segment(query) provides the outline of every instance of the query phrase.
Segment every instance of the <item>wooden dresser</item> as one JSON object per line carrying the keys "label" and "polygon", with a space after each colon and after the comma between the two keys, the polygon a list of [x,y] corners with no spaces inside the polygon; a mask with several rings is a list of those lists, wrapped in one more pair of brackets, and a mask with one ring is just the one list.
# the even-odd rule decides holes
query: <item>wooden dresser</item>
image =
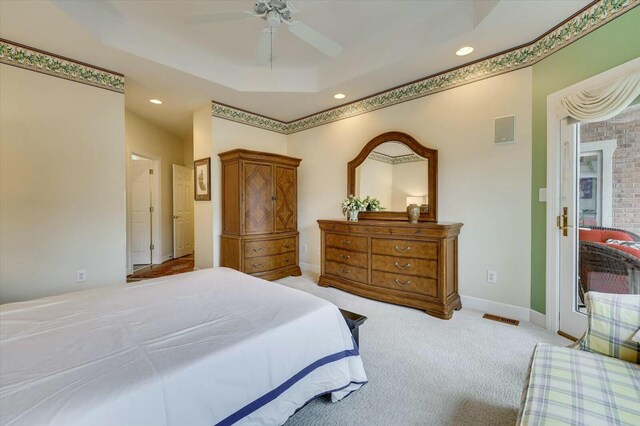
{"label": "wooden dresser", "polygon": [[222,164],[222,224],[221,247],[221,266],[229,267],[259,277],[271,280],[301,273],[298,263],[297,198],[297,168],[301,160],[281,155],[238,149],[219,154]]}
{"label": "wooden dresser", "polygon": [[321,231],[322,258],[319,285],[335,287],[362,296],[382,301],[423,309],[429,314],[444,319],[451,318],[453,311],[461,308],[458,286],[457,257],[458,237],[462,224],[423,222],[412,224],[407,221],[365,220],[354,222],[339,220],[318,220]]}

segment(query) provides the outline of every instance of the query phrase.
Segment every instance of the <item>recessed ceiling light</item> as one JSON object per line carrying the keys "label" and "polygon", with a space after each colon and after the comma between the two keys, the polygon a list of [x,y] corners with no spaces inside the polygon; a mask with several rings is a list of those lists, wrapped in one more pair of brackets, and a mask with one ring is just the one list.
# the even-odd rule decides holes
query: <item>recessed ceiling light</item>
{"label": "recessed ceiling light", "polygon": [[161,100],[157,99],[150,99],[149,101],[154,104],[155,104],[159,105],[163,103]]}
{"label": "recessed ceiling light", "polygon": [[347,96],[345,94],[339,93],[337,94],[335,94],[334,97],[336,99],[343,99]]}
{"label": "recessed ceiling light", "polygon": [[474,50],[474,48],[469,46],[467,46],[460,48],[456,53],[456,55],[460,56],[464,56],[469,54],[473,52]]}

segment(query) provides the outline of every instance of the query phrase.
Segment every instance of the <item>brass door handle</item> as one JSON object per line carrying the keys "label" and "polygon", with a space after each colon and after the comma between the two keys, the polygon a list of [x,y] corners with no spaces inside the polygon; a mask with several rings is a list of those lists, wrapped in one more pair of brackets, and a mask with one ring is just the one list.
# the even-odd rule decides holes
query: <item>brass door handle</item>
{"label": "brass door handle", "polygon": [[403,254],[407,252],[406,251],[410,250],[412,248],[409,246],[405,247],[407,248],[402,249],[398,246],[396,244],[395,248],[398,252],[403,253]]}
{"label": "brass door handle", "polygon": [[350,259],[350,255],[346,255],[342,254],[340,255],[343,260],[348,260]]}
{"label": "brass door handle", "polygon": [[408,263],[406,265],[402,266],[397,262],[395,262],[395,266],[400,269],[403,270],[407,268],[410,268],[412,264]]}
{"label": "brass door handle", "polygon": [[173,215],[173,219],[177,219],[181,216],[178,215]]}
{"label": "brass door handle", "polygon": [[344,245],[348,245],[350,244],[350,240],[341,240],[341,244]]}
{"label": "brass door handle", "polygon": [[401,285],[399,286],[403,286],[411,284],[411,282],[412,281],[408,280],[404,282],[400,281],[399,279],[395,279],[396,284]]}

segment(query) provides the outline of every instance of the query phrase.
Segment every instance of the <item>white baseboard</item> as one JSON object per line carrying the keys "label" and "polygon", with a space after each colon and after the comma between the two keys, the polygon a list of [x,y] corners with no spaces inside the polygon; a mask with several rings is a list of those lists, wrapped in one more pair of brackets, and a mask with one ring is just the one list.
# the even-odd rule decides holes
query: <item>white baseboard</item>
{"label": "white baseboard", "polygon": [[532,309],[530,311],[530,322],[539,326],[543,328],[546,328],[546,315],[538,312]]}
{"label": "white baseboard", "polygon": [[306,263],[300,262],[299,265],[302,270],[307,272],[311,272],[319,275],[321,271],[319,266],[317,265]]}
{"label": "white baseboard", "polygon": [[545,315],[531,309],[524,307],[517,306],[474,297],[470,296],[460,295],[463,308],[467,308],[477,310],[483,312],[523,321],[530,322],[544,328],[546,319]]}

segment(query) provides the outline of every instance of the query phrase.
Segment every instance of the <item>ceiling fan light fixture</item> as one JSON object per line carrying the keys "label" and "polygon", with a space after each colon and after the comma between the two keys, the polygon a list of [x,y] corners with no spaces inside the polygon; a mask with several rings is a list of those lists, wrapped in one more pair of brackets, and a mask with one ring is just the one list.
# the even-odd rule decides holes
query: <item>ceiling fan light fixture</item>
{"label": "ceiling fan light fixture", "polygon": [[456,51],[456,55],[459,56],[465,56],[473,52],[474,50],[474,48],[470,46],[465,46]]}
{"label": "ceiling fan light fixture", "polygon": [[342,93],[338,93],[334,95],[334,98],[340,100],[345,98],[346,96],[346,95]]}
{"label": "ceiling fan light fixture", "polygon": [[149,102],[153,104],[160,105],[163,103],[161,100],[157,99],[150,99]]}

